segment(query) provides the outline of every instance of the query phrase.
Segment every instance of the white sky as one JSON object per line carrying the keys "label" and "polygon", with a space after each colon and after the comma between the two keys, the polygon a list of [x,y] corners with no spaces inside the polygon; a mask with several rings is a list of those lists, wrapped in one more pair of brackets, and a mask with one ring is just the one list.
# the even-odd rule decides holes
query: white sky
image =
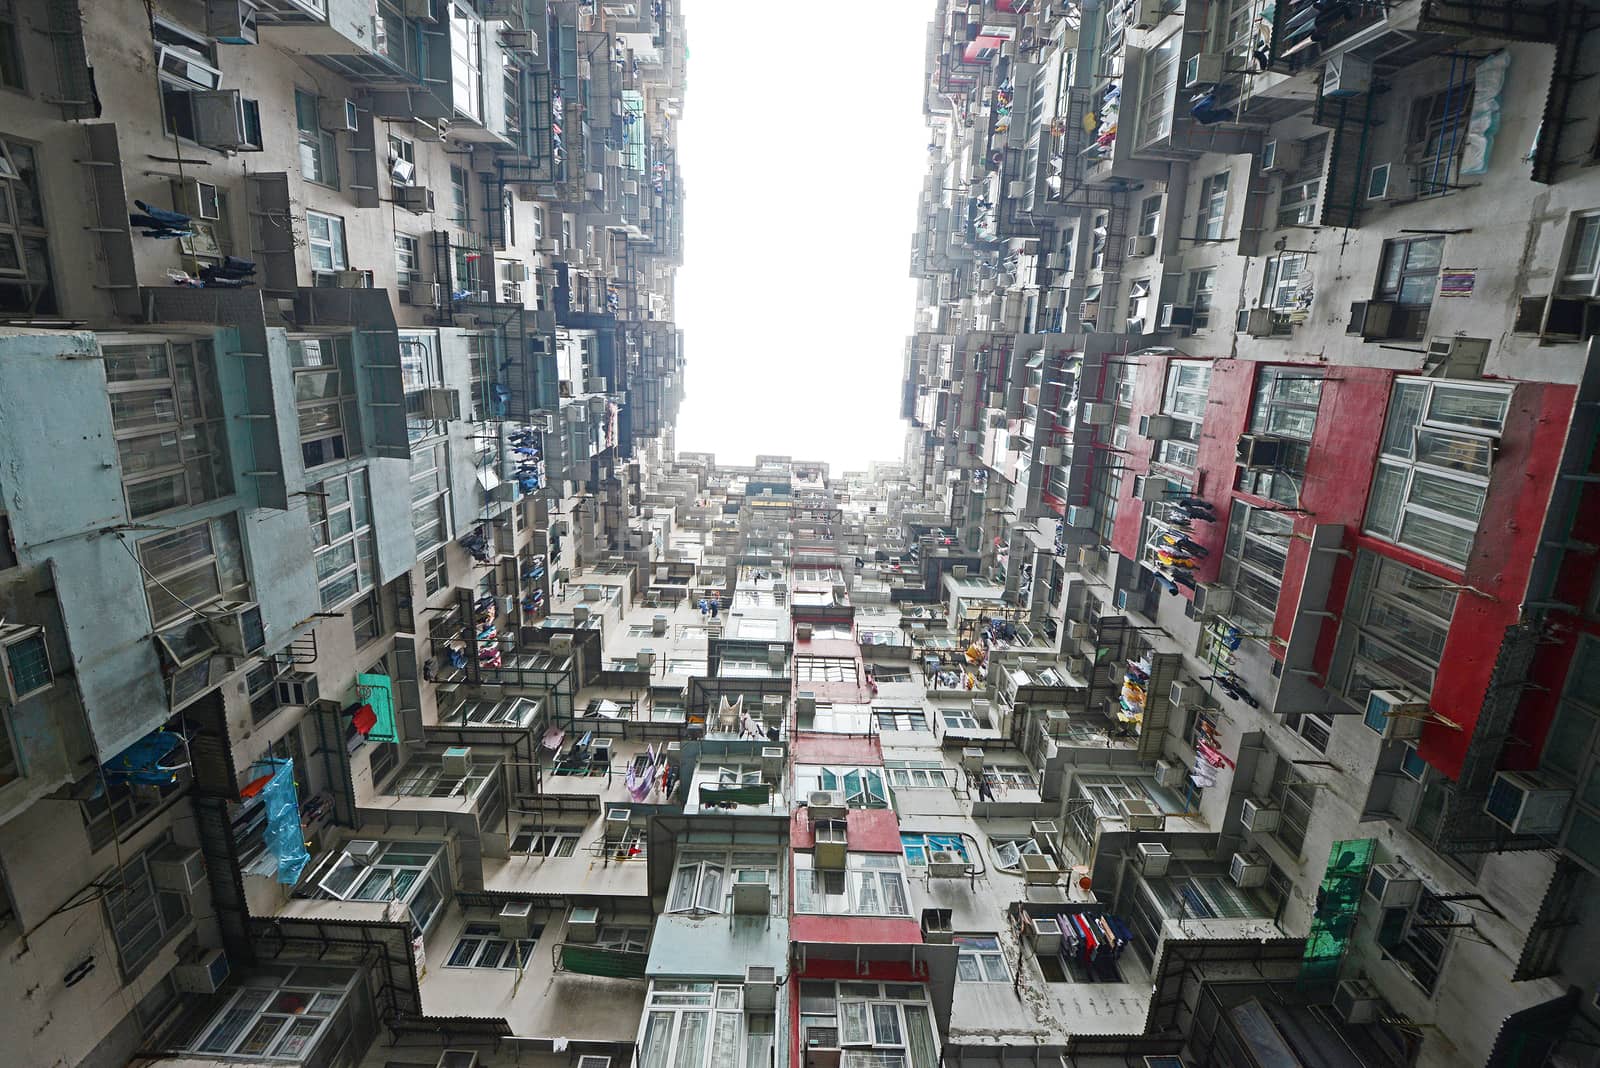
{"label": "white sky", "polygon": [[905,338],[914,326],[915,283],[909,276],[910,250],[928,138],[920,107],[926,31],[932,0],[894,0],[838,6],[725,0],[683,0],[688,39],[686,114],[679,131],[679,160],[686,191],[684,264],[677,274],[677,321],[685,335],[687,391],[675,435],[679,450],[715,452],[720,462],[749,463],[758,451],[828,461],[834,473],[902,455],[905,425],[898,416]]}

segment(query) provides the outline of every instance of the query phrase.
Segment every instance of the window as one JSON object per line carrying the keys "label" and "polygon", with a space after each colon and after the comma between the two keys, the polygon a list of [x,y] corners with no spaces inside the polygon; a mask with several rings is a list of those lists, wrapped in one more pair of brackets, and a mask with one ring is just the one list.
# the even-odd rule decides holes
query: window
{"label": "window", "polygon": [[[54,682],[44,632],[39,628],[33,628],[20,636],[8,641],[0,650],[4,657],[4,666],[16,701],[20,702],[49,688]],[[4,731],[0,729],[0,744],[3,744]]]}
{"label": "window", "polygon": [[[1458,176],[1457,169],[1467,141],[1466,118],[1471,103],[1472,89],[1469,81],[1461,86],[1455,86],[1413,101],[1408,129],[1406,157],[1413,165],[1416,178],[1415,193],[1418,197],[1438,196],[1449,193]],[[1403,189],[1402,195],[1411,192]]]}
{"label": "window", "polygon": [[1143,94],[1139,129],[1139,145],[1145,145],[1168,136],[1172,126],[1172,112],[1182,34],[1173,34],[1145,56],[1147,75]]}
{"label": "window", "polygon": [[800,989],[800,1024],[807,1047],[828,1048],[843,1045],[841,1064],[853,1068],[935,1068],[940,1058],[924,987],[918,984],[802,981]]}
{"label": "window", "polygon": [[321,128],[318,95],[295,89],[295,105],[301,177],[305,180],[335,189],[339,188],[339,165],[337,141],[334,134]]}
{"label": "window", "polygon": [[414,184],[416,174],[415,165],[414,142],[406,138],[390,133],[387,140],[388,146],[390,176],[395,184],[401,186]]}
{"label": "window", "polygon": [[458,968],[519,969],[530,964],[537,937],[528,939],[512,939],[503,935],[498,925],[467,923],[445,963],[445,967]]}
{"label": "window", "polygon": [[0,86],[23,91],[26,87],[22,52],[19,45],[17,20],[13,0],[0,0]]}
{"label": "window", "polygon": [[1229,181],[1229,172],[1223,171],[1202,180],[1195,238],[1204,241],[1214,241],[1223,239]]}
{"label": "window", "polygon": [[664,673],[668,675],[693,676],[705,677],[707,671],[707,662],[706,658],[680,657],[669,657],[665,662]]}
{"label": "window", "polygon": [[1600,210],[1575,215],[1571,224],[1557,291],[1564,296],[1600,297]]}
{"label": "window", "polygon": [[803,656],[795,658],[795,675],[798,682],[859,682],[856,660],[851,658],[833,657],[814,657]]}
{"label": "window", "polygon": [[[1105,253],[1109,232],[1109,215],[1103,211],[1094,214],[1091,232],[1091,254],[1090,271],[1101,271],[1104,266]],[[1085,291],[1083,315],[1085,319],[1093,318],[1101,289],[1096,285]]]}
{"label": "window", "polygon": [[965,837],[959,834],[901,833],[902,850],[910,867],[926,867],[933,853],[942,852],[954,854],[962,862],[971,864],[971,858]]}
{"label": "window", "polygon": [[1493,462],[1511,395],[1510,389],[1463,383],[1403,379],[1396,382],[1391,397],[1379,461],[1364,524],[1367,531],[1458,567],[1467,564],[1487,495]]}
{"label": "window", "polygon": [[574,855],[580,840],[581,828],[546,828],[530,827],[525,825],[514,835],[511,847],[511,852],[532,854],[547,857],[566,858]]}
{"label": "window", "polygon": [[650,932],[648,927],[607,926],[598,928],[595,943],[599,948],[632,953],[644,953],[648,946]]}
{"label": "window", "polygon": [[33,147],[9,136],[0,135],[0,316],[16,315],[53,314],[57,309],[41,195],[42,184]]}
{"label": "window", "polygon": [[363,647],[378,639],[384,632],[381,614],[381,605],[377,591],[373,590],[353,604],[350,609],[353,634],[357,648]]}
{"label": "window", "polygon": [[352,343],[348,336],[290,338],[289,344],[303,461],[307,470],[361,454],[359,410],[356,392]]}
{"label": "window", "polygon": [[[91,850],[96,851],[117,840],[126,842],[138,829],[146,825],[150,817],[185,790],[189,781],[189,770],[183,769],[178,771],[175,781],[162,784],[155,791],[143,790],[135,791],[126,783],[118,781],[99,784],[99,776],[95,776],[94,783],[103,786],[99,794],[79,803]],[[93,788],[90,784],[80,784],[86,792]]]}
{"label": "window", "polygon": [[1331,672],[1336,686],[1353,705],[1364,710],[1371,689],[1397,689],[1425,698],[1431,694],[1458,594],[1430,575],[1371,552],[1360,551],[1346,602]]}
{"label": "window", "polygon": [[207,341],[184,343],[160,342],[103,348],[104,364],[125,497],[130,518],[139,518],[225,496],[233,491],[223,411],[212,345]]}
{"label": "window", "polygon": [[1138,234],[1144,236],[1159,236],[1162,208],[1162,195],[1158,194],[1144,198],[1141,204]]}
{"label": "window", "polygon": [[957,982],[988,983],[1009,983],[1011,979],[997,936],[992,935],[968,935],[955,937],[951,940],[959,948]]}
{"label": "window", "polygon": [[188,1049],[197,1054],[301,1063],[311,1062],[323,1046],[330,1058],[353,1030],[364,1026],[355,1018],[365,1011],[366,995],[356,971],[309,965],[300,967],[272,966],[244,974],[235,993],[222,995],[222,1005],[194,1035]]}
{"label": "window", "polygon": [[1277,311],[1288,312],[1302,307],[1301,293],[1302,279],[1307,259],[1306,254],[1285,252],[1268,259],[1265,267],[1260,301],[1261,305]]}
{"label": "window", "polygon": [[873,705],[872,710],[879,732],[894,732],[925,731],[929,729],[925,712],[919,707],[911,707]]}
{"label": "window", "polygon": [[329,272],[348,270],[344,223],[343,218],[314,211],[307,211],[307,231],[310,260],[314,272]]}
{"label": "window", "polygon": [[679,981],[657,980],[651,986],[645,1017],[645,1030],[640,1046],[639,1063],[647,1068],[740,1068],[742,1057],[746,1068],[765,1068],[772,1057],[775,1015],[742,1012],[742,988],[735,985],[717,985],[707,981]]}
{"label": "window", "polygon": [[471,229],[470,215],[469,175],[465,168],[451,164],[451,223],[461,229]]}
{"label": "window", "polygon": [[1192,327],[1195,331],[1209,326],[1210,310],[1215,286],[1216,268],[1208,267],[1194,270],[1189,273],[1188,302],[1193,311]]}
{"label": "window", "polygon": [[889,808],[883,770],[875,767],[861,767],[797,765],[795,769],[797,796],[803,798],[815,791],[838,791],[844,793],[849,808]]}
{"label": "window", "polygon": [[1442,261],[1443,237],[1386,240],[1375,297],[1396,302],[1401,305],[1390,328],[1390,337],[1404,339],[1422,339],[1425,335],[1429,312],[1435,291]]}
{"label": "window", "polygon": [[164,837],[160,842],[105,875],[101,881],[105,889],[103,900],[108,923],[116,946],[121,970],[125,979],[131,980],[150,962],[164,943],[190,922],[189,898],[183,894],[158,891],[149,868],[150,855],[169,844],[170,838]]}
{"label": "window", "polygon": [[989,785],[1002,791],[1010,789],[1033,790],[1035,786],[1031,771],[1024,765],[995,765],[985,764],[982,771],[983,778]]}
{"label": "window", "polygon": [[484,71],[483,23],[465,4],[451,4],[451,68],[453,79],[453,106],[477,122],[483,120],[483,93]]}
{"label": "window", "polygon": [[1236,485],[1243,491],[1298,509],[1323,387],[1321,373],[1313,368],[1268,365],[1260,368],[1257,377],[1249,426],[1252,433],[1273,435],[1280,440],[1277,459],[1271,468],[1239,468]]}
{"label": "window", "polygon": [[1027,854],[1042,855],[1043,851],[1033,837],[1005,837],[990,839],[991,849],[994,855],[997,868],[1004,871],[1021,873],[1021,856]]}
{"label": "window", "polygon": [[442,546],[449,538],[448,515],[449,475],[448,446],[444,441],[429,445],[414,445],[410,465],[410,488],[413,532],[416,552],[421,557]]}
{"label": "window", "polygon": [[900,856],[893,854],[850,853],[846,870],[813,870],[811,855],[797,852],[794,856],[796,889],[794,910],[799,913],[834,915],[877,915],[910,916],[906,879],[900,868]]}
{"label": "window", "polygon": [[1229,619],[1244,628],[1269,631],[1275,617],[1293,524],[1292,518],[1273,510],[1253,506],[1236,499],[1230,509],[1221,580],[1234,590],[1234,602]]}
{"label": "window", "polygon": [[396,233],[394,239],[397,280],[400,285],[407,286],[419,279],[419,254],[418,239],[412,236]]}
{"label": "window", "polygon": [[1209,361],[1191,361],[1177,360],[1169,363],[1161,411],[1173,418],[1172,436],[1157,443],[1156,457],[1159,462],[1190,470],[1197,466],[1199,441],[1208,398],[1212,366]]}
{"label": "window", "polygon": [[1386,958],[1397,963],[1426,994],[1434,993],[1454,928],[1460,921],[1453,907],[1424,885],[1415,906],[1411,908],[1383,908],[1376,940]]}
{"label": "window", "polygon": [[248,599],[248,590],[236,519],[232,514],[142,540],[136,545],[152,622],[159,629],[219,599]]}
{"label": "window", "polygon": [[442,912],[441,907],[449,888],[441,846],[435,842],[408,840],[381,843],[379,853],[369,860],[359,860],[344,851],[319,873],[317,884],[324,895],[339,900],[403,902],[409,909],[413,937],[425,933]]}
{"label": "window", "polygon": [[281,674],[275,661],[269,658],[248,671],[246,675],[246,690],[251,710],[252,723],[258,725],[264,722],[277,712],[281,706],[277,696],[277,679]]}
{"label": "window", "polygon": [[884,765],[893,786],[897,788],[947,788],[951,785],[949,777],[950,772],[941,761],[933,760],[885,760]]}
{"label": "window", "polygon": [[426,595],[431,596],[446,588],[449,584],[448,569],[445,548],[441,547],[423,558],[422,562]]}
{"label": "window", "polygon": [[1303,850],[1312,808],[1316,797],[1316,785],[1305,781],[1292,762],[1281,756],[1275,762],[1269,796],[1275,806],[1280,809],[1280,821],[1272,836],[1293,856],[1299,857]]}
{"label": "window", "polygon": [[850,703],[817,702],[814,713],[807,717],[801,714],[797,722],[798,729],[822,732],[853,733],[869,733],[872,721],[870,706]]}
{"label": "window", "polygon": [[494,776],[497,765],[486,763],[469,763],[464,774],[447,773],[440,758],[423,755],[412,760],[404,767],[388,793],[398,796],[441,798],[473,798]]}
{"label": "window", "polygon": [[1277,223],[1280,228],[1314,225],[1316,221],[1328,141],[1325,134],[1298,143],[1300,153],[1299,162],[1292,173],[1285,176],[1278,200]]}
{"label": "window", "polygon": [[775,852],[710,850],[686,848],[679,852],[667,901],[668,912],[721,913],[730,909],[734,884],[762,881],[769,887],[777,887],[778,856]]}
{"label": "window", "polygon": [[966,730],[974,730],[987,725],[978,723],[970,708],[947,708],[940,709],[940,715],[947,729]]}
{"label": "window", "polygon": [[307,497],[321,601],[324,611],[336,611],[373,586],[375,546],[371,531],[370,506],[367,474],[364,470],[325,480]]}

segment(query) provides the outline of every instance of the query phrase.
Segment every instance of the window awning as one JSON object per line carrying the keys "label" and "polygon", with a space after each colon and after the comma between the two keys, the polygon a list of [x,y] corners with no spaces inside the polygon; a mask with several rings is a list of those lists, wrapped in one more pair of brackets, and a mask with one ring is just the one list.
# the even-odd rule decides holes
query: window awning
{"label": "window awning", "polygon": [[1046,354],[1042,351],[1029,358],[1025,366],[1030,369],[1041,367],[1046,359]]}
{"label": "window awning", "polygon": [[479,468],[476,477],[482,489],[486,492],[492,492],[502,481],[496,472],[491,468]]}
{"label": "window awning", "polygon": [[1101,293],[1101,286],[1097,285],[1087,287],[1083,299],[1085,303],[1097,302]]}

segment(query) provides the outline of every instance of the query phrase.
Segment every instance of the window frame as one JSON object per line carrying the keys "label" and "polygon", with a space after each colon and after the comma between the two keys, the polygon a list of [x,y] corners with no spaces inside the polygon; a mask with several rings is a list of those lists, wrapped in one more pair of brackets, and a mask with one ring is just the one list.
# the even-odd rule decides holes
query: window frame
{"label": "window frame", "polygon": [[[996,933],[982,934],[956,935],[951,940],[958,948],[956,982],[987,984],[1012,983],[1012,977],[1009,965]],[[971,971],[973,975],[967,976],[966,971]]]}
{"label": "window frame", "polygon": [[[149,862],[156,852],[172,842],[171,835],[163,835],[160,839],[103,877],[104,892],[102,903],[107,930],[116,952],[119,969],[125,980],[132,981],[155,959],[166,944],[193,925],[189,896],[162,890],[155,885]],[[156,938],[134,956],[129,949],[153,930]]]}
{"label": "window frame", "polygon": [[[344,217],[311,209],[306,210],[306,224],[307,248],[313,275],[328,275],[349,270],[347,235]],[[318,262],[318,252],[326,249],[326,265]],[[314,221],[327,232],[320,236],[315,232]]]}
{"label": "window frame", "polygon": [[1213,242],[1225,240],[1224,232],[1226,221],[1229,190],[1231,179],[1230,171],[1224,170],[1203,178],[1200,189],[1195,235],[1195,240],[1199,242]]}
{"label": "window frame", "polygon": [[295,87],[294,92],[294,107],[298,148],[299,172],[302,180],[333,190],[339,190],[341,181],[338,142],[334,134],[320,126],[321,97],[317,94]]}
{"label": "window frame", "polygon": [[[125,507],[130,520],[138,520],[220,499],[234,493],[226,421],[213,344],[208,339],[173,340],[153,338],[144,341],[129,339],[101,345],[102,360],[107,370],[107,392]],[[159,422],[119,422],[118,399],[162,395],[171,419]],[[127,444],[169,439],[176,454],[167,461],[129,471]],[[179,485],[181,498],[161,507],[137,510],[134,495],[140,487],[164,482]],[[136,365],[129,376],[112,379],[112,369],[120,359],[139,360],[138,350],[151,354],[159,348],[163,374],[145,376]],[[188,367],[187,381],[181,370]]]}
{"label": "window frame", "polygon": [[9,242],[17,262],[15,266],[0,267],[0,293],[17,287],[26,294],[24,302],[9,310],[0,304],[0,319],[15,313],[26,315],[55,312],[57,305],[54,289],[48,225],[36,143],[0,132],[0,220],[0,239]]}
{"label": "window frame", "polygon": [[[1561,257],[1556,290],[1558,296],[1588,298],[1600,297],[1600,209],[1576,212],[1570,217]],[[1580,265],[1574,262],[1586,251],[1588,262]],[[1593,239],[1585,251],[1584,244],[1589,237]]]}

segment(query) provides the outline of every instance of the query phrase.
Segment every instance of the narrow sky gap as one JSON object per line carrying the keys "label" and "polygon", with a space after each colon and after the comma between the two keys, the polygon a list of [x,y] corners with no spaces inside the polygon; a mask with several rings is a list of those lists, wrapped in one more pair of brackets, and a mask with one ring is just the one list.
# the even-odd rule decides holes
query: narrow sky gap
{"label": "narrow sky gap", "polygon": [[686,184],[685,263],[677,278],[677,307],[689,360],[687,391],[676,438],[679,449],[715,452],[720,462],[748,463],[758,451],[784,453],[853,468],[902,454],[904,429],[898,413],[903,346],[914,312],[915,284],[909,276],[910,249],[928,136],[921,115],[925,33],[932,5],[912,0],[852,7],[846,33],[825,27],[820,10],[800,5],[734,5],[725,0],[685,0],[691,62],[679,150]]}

